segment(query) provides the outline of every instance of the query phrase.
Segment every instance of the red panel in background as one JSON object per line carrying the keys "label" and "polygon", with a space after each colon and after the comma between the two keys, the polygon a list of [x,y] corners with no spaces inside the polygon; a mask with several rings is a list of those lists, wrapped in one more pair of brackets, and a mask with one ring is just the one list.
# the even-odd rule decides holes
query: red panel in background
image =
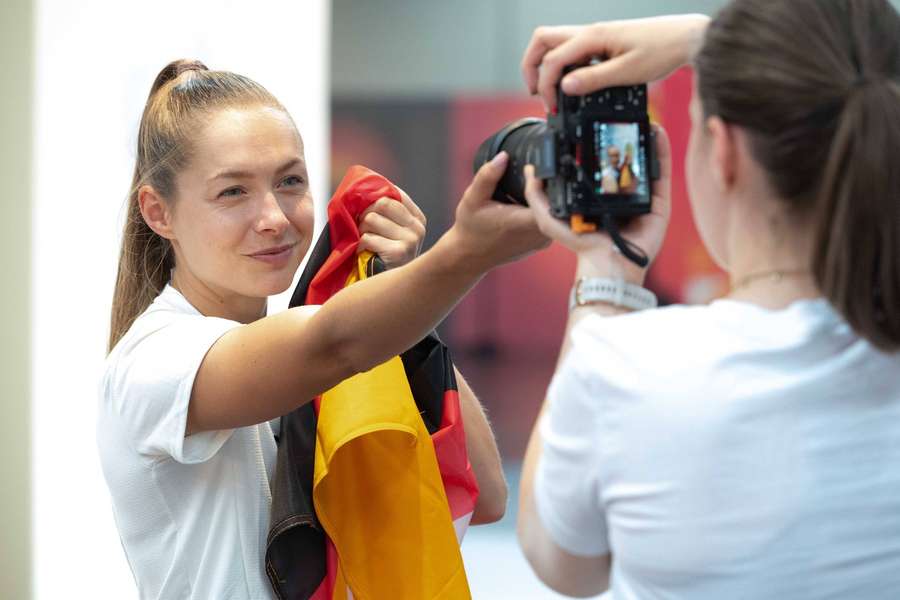
{"label": "red panel in background", "polygon": [[691,68],[683,68],[653,87],[651,91],[651,117],[665,128],[669,136],[672,149],[672,213],[665,242],[648,275],[648,286],[671,302],[695,304],[707,302],[727,292],[727,279],[724,274],[715,264],[702,244],[693,219],[685,179],[685,159],[691,126],[688,109],[691,100],[693,74]]}
{"label": "red panel in background", "polygon": [[[561,332],[565,325],[569,289],[574,275],[575,257],[563,247],[555,245],[549,249],[512,264],[501,267],[488,274],[454,311],[451,323],[452,340],[462,348],[538,348],[552,351],[559,346]],[[526,116],[545,116],[539,100],[522,96],[508,97],[460,98],[451,104],[449,123],[452,197],[459,198],[472,180],[473,173],[472,164],[477,148],[488,137],[510,122]]]}
{"label": "red panel in background", "polygon": [[[556,244],[547,250],[514,264],[502,267],[489,274],[453,313],[452,332],[454,342],[464,348],[515,348],[554,352],[559,345],[567,314],[568,293],[574,277],[575,257],[564,248]],[[703,247],[693,222],[684,177],[685,156],[690,130],[688,110],[692,89],[691,69],[683,69],[650,89],[651,117],[666,128],[672,145],[673,159],[673,207],[671,223],[663,248],[648,276],[647,285],[668,302],[701,303],[724,293],[726,281]],[[452,198],[459,198],[472,179],[472,160],[479,145],[488,137],[510,122],[526,116],[544,116],[540,102],[532,97],[457,98],[450,106],[449,131]]]}
{"label": "red panel in background", "polygon": [[392,142],[375,127],[363,120],[342,114],[333,117],[331,132],[331,174],[329,184],[329,191],[334,192],[352,165],[361,164],[393,181],[398,181],[401,173],[398,156],[398,150]]}

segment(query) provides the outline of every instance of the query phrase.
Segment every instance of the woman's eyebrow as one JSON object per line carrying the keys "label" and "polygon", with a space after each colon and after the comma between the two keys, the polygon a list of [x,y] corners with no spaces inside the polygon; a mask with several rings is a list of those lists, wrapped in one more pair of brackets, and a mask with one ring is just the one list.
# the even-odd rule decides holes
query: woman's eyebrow
{"label": "woman's eyebrow", "polygon": [[[237,169],[227,169],[217,173],[207,180],[211,182],[217,179],[231,178],[234,179],[249,179],[254,177],[255,173],[249,170]],[[299,157],[294,157],[275,170],[275,174],[280,174],[298,165],[305,168],[305,163],[303,159]]]}

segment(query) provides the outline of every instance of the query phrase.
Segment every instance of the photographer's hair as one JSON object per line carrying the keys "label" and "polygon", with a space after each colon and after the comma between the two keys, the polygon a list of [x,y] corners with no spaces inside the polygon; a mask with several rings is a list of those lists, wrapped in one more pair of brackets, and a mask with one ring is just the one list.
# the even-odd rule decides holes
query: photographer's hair
{"label": "photographer's hair", "polygon": [[890,165],[900,157],[900,17],[887,0],[734,0],[712,21],[695,64],[700,98],[706,117],[715,115],[750,132],[752,153],[768,174],[773,189],[788,204],[790,214],[812,218],[815,225],[815,247],[811,270],[821,291],[858,334],[886,352],[900,350],[900,170]]}
{"label": "photographer's hair", "polygon": [[211,71],[200,61],[178,60],[167,64],[157,76],[152,86],[139,126],[136,160],[128,203],[111,314],[111,323],[108,351],[112,349],[138,316],[148,307],[168,282],[175,258],[170,241],[155,233],[142,218],[138,201],[140,187],[148,183],[168,203],[173,203],[176,196],[175,175],[189,164],[193,147],[191,141],[212,113],[223,108],[263,105],[283,109],[282,105],[263,87],[246,77],[229,72]]}

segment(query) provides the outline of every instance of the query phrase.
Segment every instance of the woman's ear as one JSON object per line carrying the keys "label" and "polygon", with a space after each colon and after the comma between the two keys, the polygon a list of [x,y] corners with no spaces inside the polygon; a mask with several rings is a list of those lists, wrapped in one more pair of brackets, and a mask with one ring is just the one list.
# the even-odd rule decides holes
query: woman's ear
{"label": "woman's ear", "polygon": [[172,212],[169,205],[156,191],[151,185],[142,185],[138,191],[138,202],[141,214],[144,220],[153,231],[162,237],[171,240],[175,238],[171,220]]}
{"label": "woman's ear", "polygon": [[737,167],[737,142],[734,129],[717,115],[707,118],[707,128],[712,141],[711,164],[713,178],[720,191],[725,192],[731,190],[735,183]]}

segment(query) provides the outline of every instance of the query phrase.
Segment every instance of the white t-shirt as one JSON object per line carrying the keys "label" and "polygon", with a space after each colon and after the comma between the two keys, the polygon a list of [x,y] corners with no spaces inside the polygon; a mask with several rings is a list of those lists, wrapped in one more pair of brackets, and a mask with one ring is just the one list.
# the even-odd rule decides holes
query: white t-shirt
{"label": "white t-shirt", "polygon": [[781,311],[771,311],[737,301],[721,300],[704,307],[673,307],[613,317],[589,316],[573,329],[571,350],[549,388],[547,412],[541,423],[543,453],[537,469],[535,497],[539,517],[551,536],[568,552],[584,556],[613,555],[609,598],[616,600],[677,599],[701,600],[778,599],[900,599],[900,354],[886,355],[858,338],[824,299],[798,301]]}
{"label": "white t-shirt", "polygon": [[202,315],[174,288],[168,285],[147,310],[138,318],[109,355],[101,384],[97,437],[103,470],[112,498],[116,523],[141,599],[256,600],[274,598],[263,565],[271,499],[270,485],[277,449],[269,422],[227,431],[204,432],[185,437],[186,418],[194,377],[209,348],[225,333],[241,323]]}

